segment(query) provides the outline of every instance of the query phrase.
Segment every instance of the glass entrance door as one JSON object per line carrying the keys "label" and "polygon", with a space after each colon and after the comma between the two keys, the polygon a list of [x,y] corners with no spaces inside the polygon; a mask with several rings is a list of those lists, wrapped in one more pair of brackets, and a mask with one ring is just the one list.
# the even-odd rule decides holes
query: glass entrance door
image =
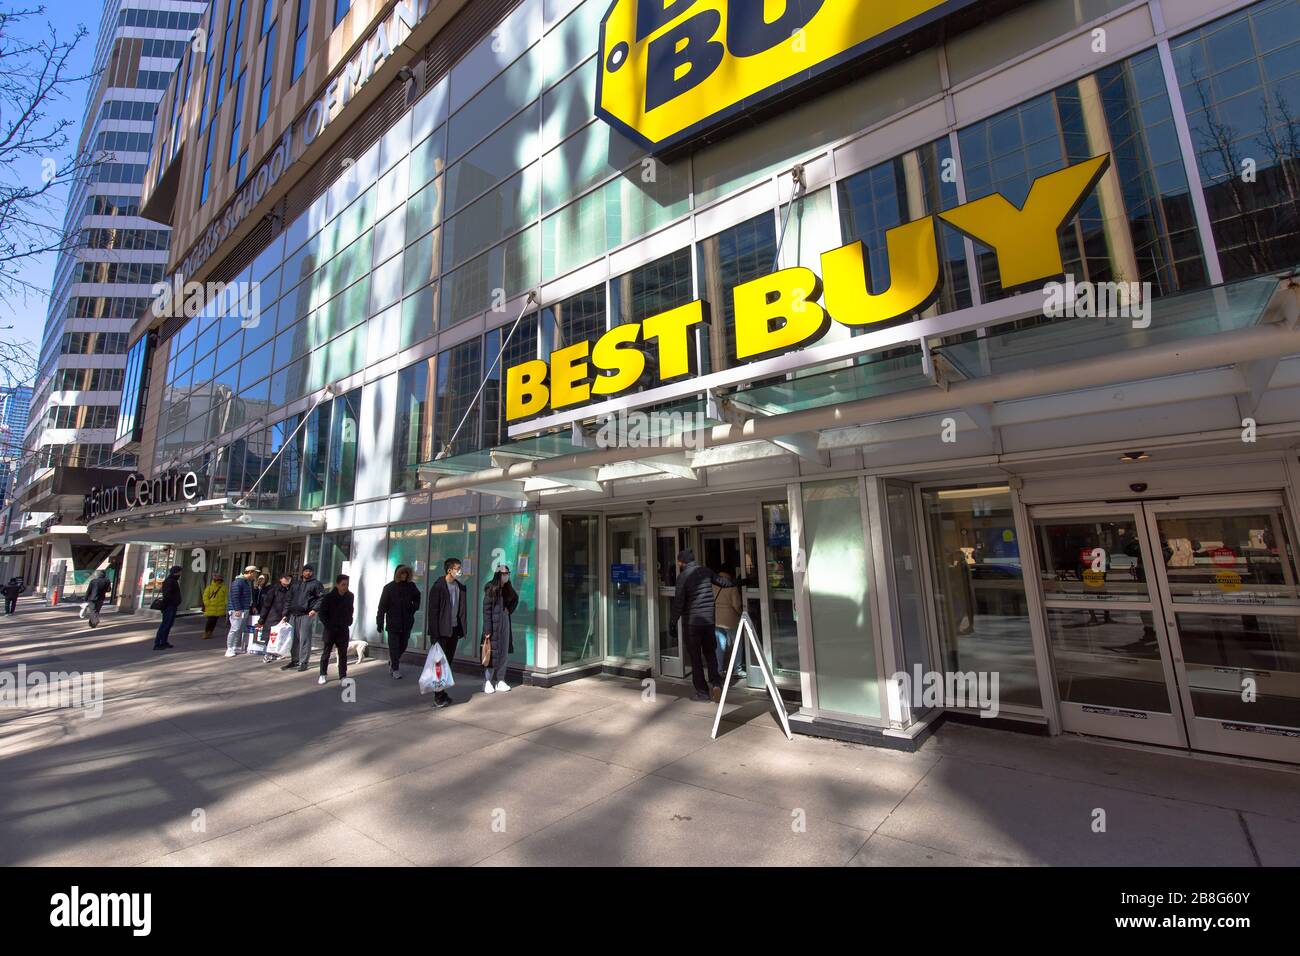
{"label": "glass entrance door", "polygon": [[1300,592],[1292,534],[1280,495],[1243,495],[1088,509],[1037,509],[1033,512],[1049,637],[1064,729],[1239,755],[1300,762]]}
{"label": "glass entrance door", "polygon": [[1129,507],[1101,506],[1096,510],[1040,509],[1033,512],[1048,643],[1052,658],[1063,730],[1173,746],[1187,746],[1169,639],[1149,579],[1153,563],[1145,538],[1141,505]]}
{"label": "glass entrance door", "polygon": [[1266,494],[1155,503],[1146,507],[1148,538],[1159,547],[1162,558],[1158,581],[1166,627],[1172,638],[1189,741],[1192,748],[1300,763],[1300,602],[1294,534],[1279,495]]}
{"label": "glass entrance door", "polygon": [[654,530],[658,637],[659,672],[666,676],[681,678],[685,676],[685,669],[681,622],[670,631],[671,609],[677,578],[676,556],[679,551],[688,547],[689,530],[682,528],[659,528]]}

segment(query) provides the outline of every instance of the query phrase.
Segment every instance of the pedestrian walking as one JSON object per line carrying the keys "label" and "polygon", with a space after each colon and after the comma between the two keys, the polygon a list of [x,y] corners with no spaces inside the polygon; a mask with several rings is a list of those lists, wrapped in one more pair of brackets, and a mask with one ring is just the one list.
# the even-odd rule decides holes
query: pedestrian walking
{"label": "pedestrian walking", "polygon": [[313,630],[320,601],[323,596],[324,589],[320,581],[315,578],[314,565],[304,564],[298,578],[291,584],[287,598],[288,620],[293,629],[292,658],[282,666],[283,671],[295,666],[301,671],[308,670],[313,639]]}
{"label": "pedestrian walking", "polygon": [[[715,583],[712,587],[715,605],[714,621],[717,650],[718,669],[720,674],[726,671],[728,657],[731,652],[731,641],[736,640],[742,645],[737,655],[733,673],[738,679],[747,676],[744,667],[744,641],[739,641],[738,629],[743,609],[743,596],[738,586],[722,587]],[[730,581],[730,576],[724,572],[717,577]]]}
{"label": "pedestrian walking", "polygon": [[[446,657],[448,668],[452,664],[457,643],[467,632],[467,587],[460,581],[462,566],[460,559],[452,557],[444,560],[444,575],[431,586],[429,600],[429,615],[428,622],[430,638],[440,644]],[[436,691],[434,695],[434,706],[443,707],[451,702],[450,696],[444,691]]]}
{"label": "pedestrian walking", "polygon": [[174,646],[168,640],[170,631],[182,600],[182,595],[180,586],[181,566],[172,566],[163,581],[160,595],[151,605],[152,609],[159,610],[162,616],[153,647],[154,650],[169,649]]}
{"label": "pedestrian walking", "polygon": [[341,574],[335,578],[334,587],[321,597],[318,608],[318,615],[323,625],[323,643],[318,684],[325,685],[332,650],[337,647],[339,660],[338,664],[340,680],[347,680],[347,661],[350,630],[354,617],[354,596],[349,590],[349,575]]}
{"label": "pedestrian walking", "polygon": [[218,622],[226,618],[229,595],[229,590],[220,572],[214,574],[211,581],[202,593],[203,612],[206,618],[203,639],[210,639],[213,635]]}
{"label": "pedestrian walking", "polygon": [[18,598],[25,590],[25,585],[21,579],[17,577],[11,577],[5,586],[0,590],[3,594],[5,602],[5,615],[11,615],[16,613],[16,607]]}
{"label": "pedestrian walking", "polygon": [[253,606],[253,581],[258,572],[258,567],[250,565],[245,567],[243,573],[234,580],[228,592],[227,612],[229,627],[225,657],[233,657],[245,650],[247,635]]}
{"label": "pedestrian walking", "polygon": [[99,570],[88,584],[86,595],[88,626],[92,628],[98,625],[102,608],[112,588],[112,584],[108,579],[105,571]]}
{"label": "pedestrian walking", "polygon": [[282,573],[277,583],[265,588],[262,593],[259,607],[260,623],[263,633],[263,639],[267,646],[267,652],[263,658],[268,663],[279,659],[279,655],[271,653],[271,629],[287,620],[288,608],[287,602],[292,579],[287,571]]}
{"label": "pedestrian walking", "polygon": [[411,579],[412,573],[410,566],[398,565],[394,573],[394,578],[383,587],[379,598],[376,622],[378,631],[382,636],[386,630],[390,661],[390,672],[393,679],[401,679],[400,661],[407,648],[421,601],[420,591]]}
{"label": "pedestrian walking", "polygon": [[684,623],[685,641],[692,668],[693,700],[721,700],[721,679],[716,655],[715,612],[713,584],[723,588],[735,588],[735,582],[728,578],[722,578],[697,563],[691,550],[685,548],[677,556],[678,575],[670,612],[669,633],[675,632],[679,620]]}
{"label": "pedestrian walking", "polygon": [[489,650],[488,660],[484,664],[484,693],[506,692],[511,689],[505,680],[509,653],[513,652],[511,616],[517,608],[519,597],[510,583],[510,572],[507,566],[501,564],[485,587],[483,603],[483,640],[487,643]]}

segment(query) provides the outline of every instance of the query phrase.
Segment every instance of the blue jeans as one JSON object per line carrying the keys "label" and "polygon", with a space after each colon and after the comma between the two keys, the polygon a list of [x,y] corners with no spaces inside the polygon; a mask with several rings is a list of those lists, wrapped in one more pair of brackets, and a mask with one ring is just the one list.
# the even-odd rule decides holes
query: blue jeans
{"label": "blue jeans", "polygon": [[[720,627],[715,627],[715,633],[717,641],[717,653],[719,673],[725,673],[732,635],[727,629]],[[741,653],[738,654],[733,673],[737,674],[744,669],[744,656],[742,647]]]}
{"label": "blue jeans", "polygon": [[154,647],[155,649],[163,647],[167,642],[170,630],[176,617],[177,607],[167,607],[162,610],[162,618],[155,638]]}

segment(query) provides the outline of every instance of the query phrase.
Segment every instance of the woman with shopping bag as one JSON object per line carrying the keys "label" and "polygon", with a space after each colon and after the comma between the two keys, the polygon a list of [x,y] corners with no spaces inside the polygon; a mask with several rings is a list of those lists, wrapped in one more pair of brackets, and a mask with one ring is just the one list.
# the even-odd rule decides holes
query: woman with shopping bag
{"label": "woman with shopping bag", "polygon": [[484,668],[484,693],[506,692],[511,689],[505,680],[509,652],[513,652],[511,616],[517,607],[519,598],[509,581],[510,573],[508,566],[500,565],[485,588],[483,604],[483,632],[480,649],[480,661]]}

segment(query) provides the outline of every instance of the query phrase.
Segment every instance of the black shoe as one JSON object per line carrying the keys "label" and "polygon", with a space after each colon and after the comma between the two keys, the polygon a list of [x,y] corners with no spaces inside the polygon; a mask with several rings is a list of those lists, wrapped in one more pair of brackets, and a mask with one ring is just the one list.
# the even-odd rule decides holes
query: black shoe
{"label": "black shoe", "polygon": [[156,651],[166,649],[170,645],[153,645],[152,650]]}
{"label": "black shoe", "polygon": [[435,708],[442,708],[448,705],[450,701],[448,697],[444,694],[438,693],[440,694],[435,694],[433,702]]}
{"label": "black shoe", "polygon": [[281,665],[281,670],[289,670],[297,666],[293,660],[290,660],[285,663]]}
{"label": "black shoe", "polygon": [[709,695],[695,690],[692,694],[690,699],[693,701],[706,702],[711,700]]}
{"label": "black shoe", "polygon": [[174,648],[174,645],[169,642],[162,645],[163,649],[170,649]]}
{"label": "black shoe", "polygon": [[305,662],[301,664],[296,668],[300,671],[305,671],[309,670],[309,663]]}

